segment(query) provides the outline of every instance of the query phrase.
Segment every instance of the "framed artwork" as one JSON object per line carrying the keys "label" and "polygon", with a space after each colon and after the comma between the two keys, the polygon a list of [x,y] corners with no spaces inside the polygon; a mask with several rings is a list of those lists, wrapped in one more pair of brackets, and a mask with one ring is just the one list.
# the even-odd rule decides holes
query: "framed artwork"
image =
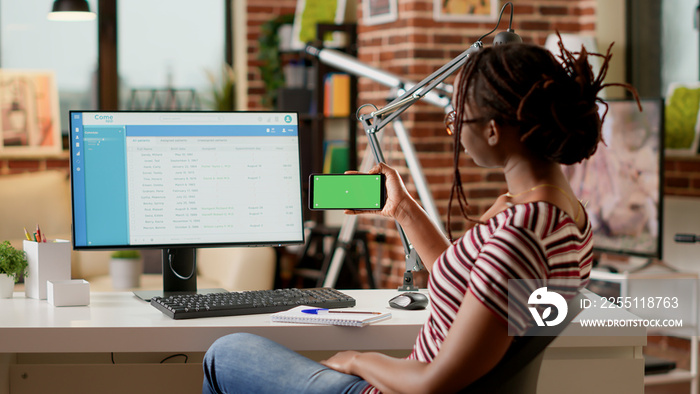
{"label": "framed artwork", "polygon": [[[316,26],[320,23],[340,24],[345,21],[346,5],[346,0],[298,0],[292,30],[291,49],[298,50],[304,49],[307,43],[316,39]],[[324,45],[330,47],[339,47],[343,45],[342,38],[342,34],[338,33],[324,38]]]}
{"label": "framed artwork", "polygon": [[700,129],[700,124],[699,120],[700,112],[700,82],[690,84],[674,83],[669,85],[669,87],[666,98],[665,115],[665,150],[670,153],[685,154],[694,154],[698,152]]}
{"label": "framed artwork", "polygon": [[365,25],[374,25],[392,22],[396,21],[398,19],[397,0],[367,0],[362,1],[363,13],[363,21]]}
{"label": "framed artwork", "polygon": [[474,21],[496,21],[498,12],[498,0],[433,0],[434,4],[434,19],[437,21],[461,21],[465,22]]}
{"label": "framed artwork", "polygon": [[54,74],[50,72],[11,70],[0,70],[0,133],[1,137],[0,154],[37,153],[61,152],[62,148],[62,142],[60,128],[58,93]]}

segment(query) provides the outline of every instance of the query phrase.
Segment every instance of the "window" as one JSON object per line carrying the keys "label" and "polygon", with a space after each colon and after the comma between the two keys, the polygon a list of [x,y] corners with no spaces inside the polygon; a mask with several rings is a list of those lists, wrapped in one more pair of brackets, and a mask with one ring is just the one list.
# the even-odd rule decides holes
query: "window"
{"label": "window", "polygon": [[696,8],[699,6],[697,0],[663,0],[662,5],[662,35],[661,39],[662,53],[661,59],[662,69],[662,95],[666,95],[669,85],[676,82],[685,83],[696,83],[698,79],[698,37]]}
{"label": "window", "polygon": [[[97,52],[97,21],[65,22],[47,20],[47,15],[51,9],[54,0],[1,0],[0,5],[0,67],[8,69],[39,70],[52,70],[55,74],[59,94],[61,126],[64,135],[68,130],[68,119],[67,114],[69,109],[96,109]],[[89,0],[91,10],[97,10],[97,0]]]}
{"label": "window", "polygon": [[[99,36],[98,21],[68,22],[46,20],[54,0],[0,0],[0,68],[35,70],[54,70],[59,93],[61,125],[64,135],[68,130],[68,110],[101,110],[98,97],[101,88],[109,93],[108,81],[118,80],[118,109],[216,109],[212,94],[213,86],[207,73],[215,77],[217,89],[221,89],[225,62],[229,61],[226,47],[231,41],[230,10],[229,0],[209,0],[198,2],[187,0],[88,0],[91,9],[99,14],[98,4],[110,8],[116,3],[117,45],[117,71],[99,72],[100,43],[106,40]],[[174,100],[168,102],[170,93]]]}
{"label": "window", "polygon": [[119,102],[121,109],[215,109],[211,94],[212,84],[207,75],[209,72],[220,83],[225,63],[226,27],[226,7],[224,1],[158,0],[121,0],[117,2],[118,38]]}

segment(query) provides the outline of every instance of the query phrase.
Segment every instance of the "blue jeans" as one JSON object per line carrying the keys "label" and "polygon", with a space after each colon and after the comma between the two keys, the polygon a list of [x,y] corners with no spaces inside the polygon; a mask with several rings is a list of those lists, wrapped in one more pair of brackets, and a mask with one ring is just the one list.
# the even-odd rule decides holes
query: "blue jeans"
{"label": "blue jeans", "polygon": [[271,340],[248,333],[236,333],[218,339],[208,350],[203,360],[204,378],[202,393],[339,393],[357,394],[368,386],[367,382],[357,376],[341,373],[309,359]]}

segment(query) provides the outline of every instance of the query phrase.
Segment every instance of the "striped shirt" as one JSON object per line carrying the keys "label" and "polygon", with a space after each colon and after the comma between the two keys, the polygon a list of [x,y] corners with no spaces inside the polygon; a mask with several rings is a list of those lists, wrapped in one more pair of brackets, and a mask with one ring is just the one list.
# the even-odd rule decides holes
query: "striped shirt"
{"label": "striped shirt", "polygon": [[[508,279],[543,279],[543,285],[557,288],[557,292],[572,295],[587,284],[593,259],[592,229],[586,214],[584,231],[579,230],[573,220],[561,209],[546,202],[532,202],[512,206],[499,213],[484,224],[475,226],[443,253],[434,264],[428,284],[430,299],[430,314],[417,339],[409,359],[431,362],[438,352],[454,320],[467,291],[471,291],[484,305],[509,326],[509,331],[521,336],[535,322],[527,309],[527,301],[516,303],[522,307],[508,310]],[[370,387],[364,392],[379,392],[376,388]]]}

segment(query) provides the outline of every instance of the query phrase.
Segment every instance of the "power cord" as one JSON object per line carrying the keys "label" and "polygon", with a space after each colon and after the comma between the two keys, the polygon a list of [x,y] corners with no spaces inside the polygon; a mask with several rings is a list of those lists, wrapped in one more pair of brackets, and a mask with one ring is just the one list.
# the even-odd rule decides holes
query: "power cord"
{"label": "power cord", "polygon": [[177,357],[183,357],[185,358],[184,363],[187,363],[189,358],[187,354],[181,353],[177,354],[174,354],[167,357],[160,361],[161,364],[165,363],[168,360]]}
{"label": "power cord", "polygon": [[[189,355],[182,353],[177,353],[179,354],[174,354],[166,357],[160,361],[161,365],[167,361],[176,357],[184,357],[184,363],[187,363],[189,359]],[[112,364],[116,364],[114,357],[114,352],[111,352],[110,355]]]}

